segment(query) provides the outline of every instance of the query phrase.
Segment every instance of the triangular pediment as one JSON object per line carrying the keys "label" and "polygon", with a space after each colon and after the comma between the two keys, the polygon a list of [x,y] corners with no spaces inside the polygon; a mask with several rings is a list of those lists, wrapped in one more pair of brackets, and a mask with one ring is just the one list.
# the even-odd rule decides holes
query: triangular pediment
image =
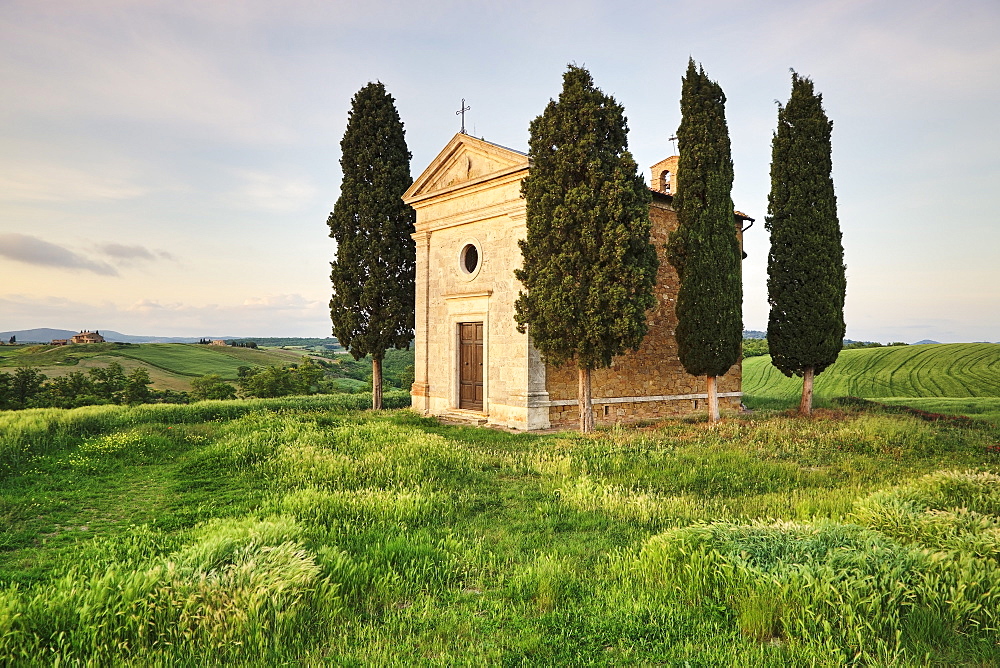
{"label": "triangular pediment", "polygon": [[529,163],[527,155],[459,132],[452,139],[420,175],[403,196],[404,201],[411,202],[441,192],[462,186],[483,181],[504,174],[527,168]]}

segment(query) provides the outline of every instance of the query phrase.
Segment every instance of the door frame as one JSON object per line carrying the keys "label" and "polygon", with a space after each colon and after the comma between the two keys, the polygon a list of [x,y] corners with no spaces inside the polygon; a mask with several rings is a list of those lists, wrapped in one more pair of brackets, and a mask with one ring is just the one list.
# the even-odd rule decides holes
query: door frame
{"label": "door frame", "polygon": [[[459,353],[457,366],[458,378],[458,409],[463,410],[468,410],[476,412],[482,412],[485,404],[485,341],[485,323],[480,320],[457,322],[456,329]],[[469,326],[473,327],[473,333],[477,327],[481,330],[481,337],[478,341],[478,345],[481,349],[481,362],[478,370],[474,369],[474,386],[478,385],[481,389],[483,400],[479,406],[462,405],[462,392],[464,365],[464,357],[463,353],[464,341],[462,337],[462,329]],[[476,339],[472,338],[473,351],[476,346]]]}
{"label": "door frame", "polygon": [[447,327],[449,328],[448,341],[449,349],[448,353],[451,360],[449,398],[449,405],[451,410],[470,410],[460,408],[460,371],[461,357],[459,324],[465,322],[483,322],[483,407],[481,411],[472,411],[478,413],[489,415],[490,385],[490,348],[489,301],[492,290],[480,292],[445,296],[448,312]]}

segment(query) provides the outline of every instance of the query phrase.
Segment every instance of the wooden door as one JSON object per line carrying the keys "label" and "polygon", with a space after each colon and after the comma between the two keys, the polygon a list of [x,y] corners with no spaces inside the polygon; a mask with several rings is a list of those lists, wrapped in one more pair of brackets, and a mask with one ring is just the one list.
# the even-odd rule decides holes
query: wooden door
{"label": "wooden door", "polygon": [[459,409],[482,410],[483,406],[483,323],[479,322],[459,323],[460,351],[459,368]]}

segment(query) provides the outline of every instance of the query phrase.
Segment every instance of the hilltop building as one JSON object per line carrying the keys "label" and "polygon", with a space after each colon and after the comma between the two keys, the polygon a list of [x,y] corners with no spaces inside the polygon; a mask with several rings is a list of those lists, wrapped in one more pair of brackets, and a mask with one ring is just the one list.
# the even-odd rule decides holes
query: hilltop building
{"label": "hilltop building", "polygon": [[51,345],[83,344],[92,343],[102,343],[106,342],[105,338],[97,331],[91,332],[87,330],[83,330],[69,339],[55,339],[51,341]]}
{"label": "hilltop building", "polygon": [[[402,197],[416,210],[416,282],[415,379],[411,391],[413,408],[421,413],[528,430],[574,424],[579,420],[576,367],[555,368],[543,362],[526,334],[517,333],[513,307],[521,286],[513,274],[522,261],[517,241],[526,237],[526,208],[519,187],[531,168],[528,156],[524,153],[460,133],[454,136]],[[687,375],[677,356],[675,302],[678,284],[677,274],[664,255],[668,235],[678,224],[671,197],[676,190],[676,155],[652,166],[651,239],[659,253],[660,265],[655,292],[658,305],[647,314],[649,331],[639,351],[615,358],[610,368],[595,370],[591,376],[596,423],[628,422],[684,414],[705,408],[705,378]],[[741,364],[737,364],[719,382],[720,408],[738,409],[741,403]],[[741,224],[750,218],[736,212],[733,231],[742,239]]]}
{"label": "hilltop building", "polygon": [[105,343],[105,338],[97,331],[92,332],[84,330],[70,338],[70,342],[74,344],[101,343]]}

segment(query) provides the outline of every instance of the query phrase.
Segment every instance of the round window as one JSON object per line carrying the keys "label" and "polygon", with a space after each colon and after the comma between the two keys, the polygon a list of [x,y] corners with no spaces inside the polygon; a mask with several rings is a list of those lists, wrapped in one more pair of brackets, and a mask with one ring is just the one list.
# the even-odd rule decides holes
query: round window
{"label": "round window", "polygon": [[475,273],[479,266],[480,260],[480,256],[479,251],[474,244],[469,243],[463,247],[460,260],[461,266],[465,273],[470,274]]}

